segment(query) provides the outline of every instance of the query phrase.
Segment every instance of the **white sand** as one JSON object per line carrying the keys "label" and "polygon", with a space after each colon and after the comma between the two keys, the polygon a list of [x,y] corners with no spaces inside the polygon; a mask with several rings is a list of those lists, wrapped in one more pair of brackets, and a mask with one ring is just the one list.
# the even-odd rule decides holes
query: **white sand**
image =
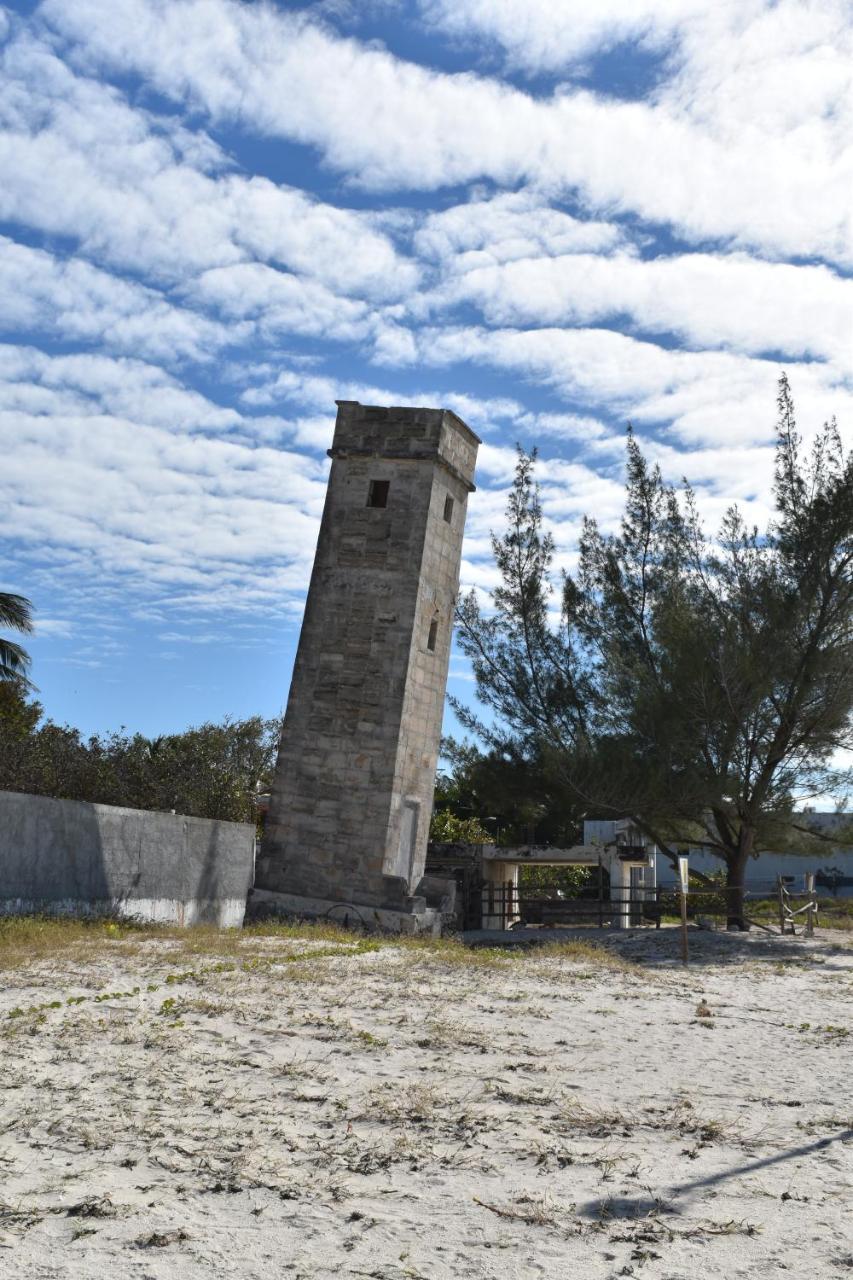
{"label": "white sand", "polygon": [[[148,942],[133,956],[116,943],[108,954],[57,959],[6,975],[0,1005],[0,1277],[193,1279],[197,1277],[371,1277],[646,1278],[853,1277],[853,1094],[853,938],[824,932],[813,941],[692,934],[694,965],[686,974],[676,963],[678,934],[664,930],[610,941],[639,962],[627,972],[576,959],[528,954],[490,966],[445,961],[438,953],[397,949],[279,964],[299,943],[250,944],[260,964],[229,969],[234,957],[177,957],[173,945]],[[9,1018],[8,1011],[56,1001],[62,1006]]]}

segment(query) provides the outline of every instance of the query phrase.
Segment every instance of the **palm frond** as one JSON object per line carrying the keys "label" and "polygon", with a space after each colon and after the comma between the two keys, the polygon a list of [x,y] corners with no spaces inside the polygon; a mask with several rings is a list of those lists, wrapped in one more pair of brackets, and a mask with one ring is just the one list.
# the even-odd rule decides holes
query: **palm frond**
{"label": "palm frond", "polygon": [[34,629],[33,620],[33,609],[31,601],[25,597],[17,594],[0,592],[0,625],[7,626],[24,633],[32,633]]}
{"label": "palm frond", "polygon": [[30,657],[22,647],[10,640],[0,637],[0,680],[16,680],[27,682],[26,673],[30,665]]}

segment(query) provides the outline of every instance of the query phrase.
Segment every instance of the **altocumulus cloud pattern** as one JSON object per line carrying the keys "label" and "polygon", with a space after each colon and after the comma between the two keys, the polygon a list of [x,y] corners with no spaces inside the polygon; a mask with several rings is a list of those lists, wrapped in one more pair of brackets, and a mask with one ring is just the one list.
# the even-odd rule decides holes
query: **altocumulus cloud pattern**
{"label": "altocumulus cloud pattern", "polygon": [[464,550],[463,582],[486,590],[492,582],[488,531],[499,523],[518,442],[539,445],[546,507],[561,564],[572,565],[580,516],[619,520],[625,421],[671,480],[688,476],[712,525],[732,498],[759,524],[769,512],[775,380],[787,368],[806,434],[834,412],[848,438],[853,420],[853,226],[853,46],[848,5],[832,0],[598,0],[340,0],[302,5],[242,0],[49,0],[0,6],[0,432],[5,584],[37,601],[36,677],[50,714],[96,729],[123,721],[154,732],[223,713],[276,712],[284,693],[323,501],[335,397],[387,404],[440,404],[455,409],[484,439]]}

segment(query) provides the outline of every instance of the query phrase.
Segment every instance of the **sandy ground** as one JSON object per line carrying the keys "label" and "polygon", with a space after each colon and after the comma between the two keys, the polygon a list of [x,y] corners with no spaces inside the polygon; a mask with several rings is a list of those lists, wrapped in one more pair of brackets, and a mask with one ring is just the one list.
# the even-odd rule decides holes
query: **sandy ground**
{"label": "sandy ground", "polygon": [[693,968],[680,969],[676,930],[611,938],[616,954],[569,956],[554,949],[510,955],[392,946],[356,951],[325,941],[249,938],[236,953],[187,955],[175,941],[116,942],[53,956],[0,975],[0,1276],[167,1280],[202,1277],[546,1278],[853,1277],[853,1063],[853,938],[825,932],[813,940],[693,934]]}

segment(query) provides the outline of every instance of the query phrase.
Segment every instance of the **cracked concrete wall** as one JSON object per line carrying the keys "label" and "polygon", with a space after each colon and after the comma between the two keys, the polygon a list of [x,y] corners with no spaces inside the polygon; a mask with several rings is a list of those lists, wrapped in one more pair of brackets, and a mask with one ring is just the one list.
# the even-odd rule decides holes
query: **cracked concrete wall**
{"label": "cracked concrete wall", "polygon": [[254,828],[249,825],[0,791],[0,913],[61,912],[75,914],[115,914],[147,920],[183,924],[206,922],[238,926],[242,924],[247,895],[252,883],[254,852]]}

